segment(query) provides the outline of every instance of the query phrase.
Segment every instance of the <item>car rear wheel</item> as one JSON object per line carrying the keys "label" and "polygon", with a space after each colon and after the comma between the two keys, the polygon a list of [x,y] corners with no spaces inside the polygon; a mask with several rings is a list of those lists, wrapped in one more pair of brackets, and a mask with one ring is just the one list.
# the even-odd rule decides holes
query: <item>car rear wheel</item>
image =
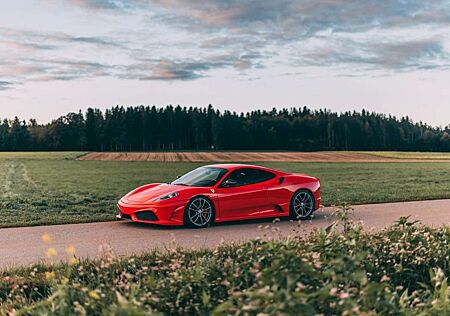
{"label": "car rear wheel", "polygon": [[214,209],[213,205],[211,201],[205,197],[200,196],[192,199],[187,205],[184,214],[184,222],[186,226],[197,228],[202,228],[208,226],[213,222],[214,218]]}
{"label": "car rear wheel", "polygon": [[293,196],[290,203],[290,214],[291,218],[303,220],[309,218],[315,209],[315,202],[313,194],[307,190],[298,190]]}

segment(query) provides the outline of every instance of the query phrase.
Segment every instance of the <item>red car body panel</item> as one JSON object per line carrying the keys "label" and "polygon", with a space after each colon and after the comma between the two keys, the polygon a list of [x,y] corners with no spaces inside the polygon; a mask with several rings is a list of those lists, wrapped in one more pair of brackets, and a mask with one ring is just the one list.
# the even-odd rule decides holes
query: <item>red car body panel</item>
{"label": "red car body panel", "polygon": [[[315,209],[319,208],[321,200],[320,191],[320,179],[305,175],[287,173],[263,167],[239,164],[217,164],[206,166],[227,169],[227,172],[216,185],[209,187],[195,187],[161,183],[150,184],[142,186],[130,192],[121,199],[117,205],[120,211],[118,218],[131,220],[136,222],[149,223],[161,225],[184,225],[183,216],[185,208],[191,199],[197,196],[204,196],[210,199],[214,206],[215,212],[215,222],[220,222],[273,217],[284,217],[289,216],[291,198],[295,192],[302,189],[308,190],[313,194],[315,202]],[[221,182],[233,171],[242,168],[247,168],[264,170],[273,173],[275,177],[267,181],[241,186],[224,188],[220,187]],[[178,196],[165,200],[157,200],[163,196],[177,191]],[[147,218],[143,214],[154,216],[150,213],[153,213],[155,218]]]}

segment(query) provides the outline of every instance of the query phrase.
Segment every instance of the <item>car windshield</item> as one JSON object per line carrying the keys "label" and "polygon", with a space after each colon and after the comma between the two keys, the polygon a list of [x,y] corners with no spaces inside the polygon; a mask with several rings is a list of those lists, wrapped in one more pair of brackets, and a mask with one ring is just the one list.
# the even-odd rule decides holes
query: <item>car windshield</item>
{"label": "car windshield", "polygon": [[184,175],[171,183],[175,185],[181,185],[197,187],[207,187],[215,185],[225,174],[227,171],[227,169],[212,167],[200,167]]}

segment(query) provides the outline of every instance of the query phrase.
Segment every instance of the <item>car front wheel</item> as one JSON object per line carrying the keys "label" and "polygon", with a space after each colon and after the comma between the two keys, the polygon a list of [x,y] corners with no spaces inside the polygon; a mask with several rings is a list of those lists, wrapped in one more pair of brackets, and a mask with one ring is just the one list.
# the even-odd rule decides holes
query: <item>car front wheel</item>
{"label": "car front wheel", "polygon": [[187,205],[184,214],[184,222],[186,226],[197,228],[202,228],[208,226],[213,222],[214,218],[214,209],[213,205],[211,201],[205,197],[200,196],[192,199]]}

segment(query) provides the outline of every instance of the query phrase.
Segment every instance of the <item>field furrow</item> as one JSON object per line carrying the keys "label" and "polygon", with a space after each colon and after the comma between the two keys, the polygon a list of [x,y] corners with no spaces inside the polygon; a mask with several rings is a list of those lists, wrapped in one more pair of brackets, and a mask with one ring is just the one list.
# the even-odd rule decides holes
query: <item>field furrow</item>
{"label": "field furrow", "polygon": [[148,161],[171,162],[272,162],[405,162],[422,162],[426,161],[441,162],[450,162],[450,153],[417,153],[375,152],[271,152],[251,152],[220,151],[216,152],[129,152],[125,153],[121,152],[95,152],[89,153],[78,158],[78,160],[131,161]]}

